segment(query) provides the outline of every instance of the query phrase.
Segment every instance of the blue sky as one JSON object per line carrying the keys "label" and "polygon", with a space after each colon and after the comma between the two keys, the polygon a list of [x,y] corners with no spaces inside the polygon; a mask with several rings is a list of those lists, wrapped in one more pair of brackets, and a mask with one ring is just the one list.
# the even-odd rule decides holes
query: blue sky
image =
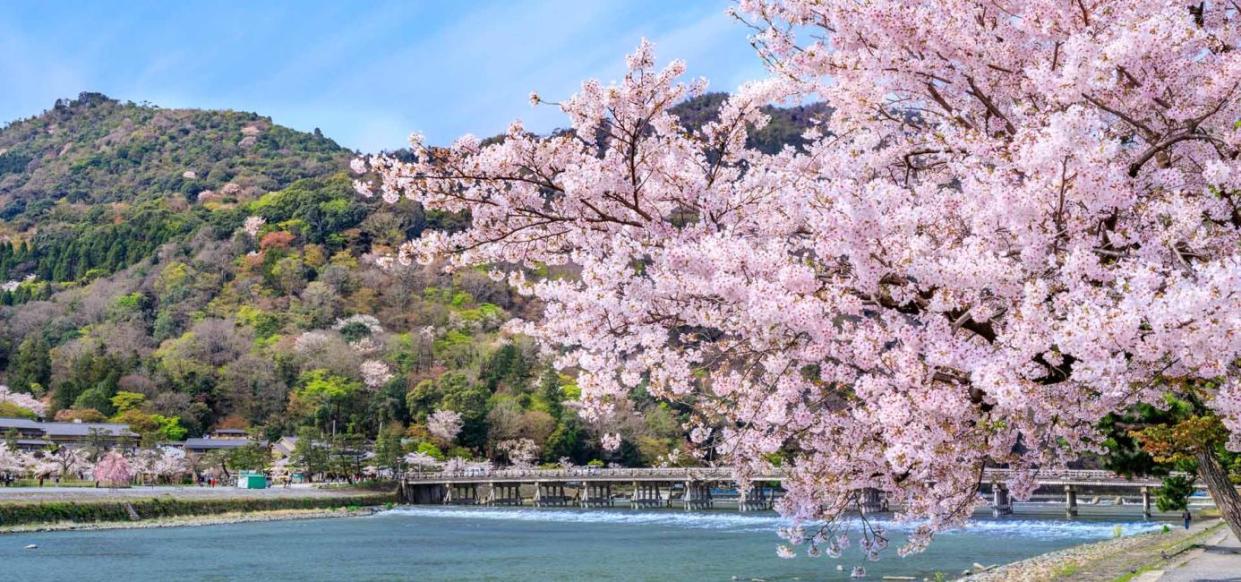
{"label": "blue sky", "polygon": [[517,117],[539,132],[565,124],[560,112],[548,106],[532,109],[527,96],[533,89],[549,100],[567,97],[588,77],[614,81],[624,73],[623,58],[644,36],[655,42],[660,62],[682,57],[689,64],[689,76],[707,76],[713,90],[732,90],[743,81],[763,76],[762,66],[747,43],[747,30],[724,14],[729,3],[719,0],[617,0],[326,2],[261,1],[167,2],[4,2],[0,15],[0,123],[40,113],[58,98],[75,96],[82,91],[98,91],[119,99],[150,102],[163,107],[223,108],[258,112],[299,130],[319,129],[345,146],[366,151],[403,146],[410,131],[422,131],[432,143],[447,143],[462,133],[495,134]]}

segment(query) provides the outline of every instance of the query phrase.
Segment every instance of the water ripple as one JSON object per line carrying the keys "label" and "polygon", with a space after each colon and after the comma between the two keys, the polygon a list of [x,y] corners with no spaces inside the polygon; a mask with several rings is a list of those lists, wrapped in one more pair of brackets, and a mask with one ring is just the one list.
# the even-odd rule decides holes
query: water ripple
{"label": "water ripple", "polygon": [[[747,514],[719,512],[633,511],[596,510],[440,507],[417,506],[398,508],[378,513],[376,517],[393,516],[408,516],[418,518],[434,518],[562,523],[640,525],[745,532],[769,532],[788,522],[773,514]],[[1123,536],[1158,529],[1163,525],[1146,522],[1098,521],[1075,521],[1048,519],[1014,519],[992,520],[971,520],[964,528],[947,532],[942,535],[973,534],[1001,537],[1046,539],[1101,539],[1115,536],[1117,526]],[[914,524],[878,519],[870,522],[894,531],[908,531]]]}

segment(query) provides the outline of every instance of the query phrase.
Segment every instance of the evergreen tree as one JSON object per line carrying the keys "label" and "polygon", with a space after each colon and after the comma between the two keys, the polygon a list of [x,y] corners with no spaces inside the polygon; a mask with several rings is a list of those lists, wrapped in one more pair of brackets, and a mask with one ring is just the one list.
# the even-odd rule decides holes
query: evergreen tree
{"label": "evergreen tree", "polygon": [[40,396],[45,392],[51,377],[51,370],[50,349],[40,333],[35,333],[23,340],[18,348],[16,356],[12,363],[11,382],[11,388],[16,391],[30,393]]}

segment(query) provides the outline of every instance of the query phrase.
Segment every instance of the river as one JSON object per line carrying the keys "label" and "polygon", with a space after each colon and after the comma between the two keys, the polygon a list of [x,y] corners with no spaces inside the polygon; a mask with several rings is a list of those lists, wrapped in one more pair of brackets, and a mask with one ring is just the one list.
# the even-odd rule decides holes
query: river
{"label": "river", "polygon": [[927,552],[902,559],[894,553],[902,538],[897,527],[891,547],[880,562],[865,562],[855,550],[836,561],[826,557],[785,560],[775,556],[777,517],[773,514],[742,514],[724,511],[688,513],[682,511],[580,510],[407,507],[365,517],[184,527],[0,535],[0,580],[116,580],[125,582],[155,580],[632,580],[846,580],[851,566],[864,564],[872,581],[886,575],[933,577],[937,571],[953,576],[974,563],[1005,563],[1069,546],[1113,537],[1118,524],[1125,535],[1161,526],[1156,524],[1107,520],[1070,521],[1013,517],[998,520],[979,518],[964,529],[941,534]]}

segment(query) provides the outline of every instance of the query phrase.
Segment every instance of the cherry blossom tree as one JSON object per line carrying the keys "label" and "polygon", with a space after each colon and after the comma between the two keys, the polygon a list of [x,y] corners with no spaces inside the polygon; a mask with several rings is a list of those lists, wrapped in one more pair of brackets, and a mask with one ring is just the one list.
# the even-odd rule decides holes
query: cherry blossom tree
{"label": "cherry blossom tree", "polygon": [[175,483],[191,471],[191,466],[184,450],[176,447],[162,446],[143,451],[130,459],[130,469],[132,474],[141,478],[143,483],[156,483],[160,482]]}
{"label": "cherry blossom tree", "polygon": [[96,481],[111,487],[126,486],[130,483],[134,475],[130,462],[120,453],[116,451],[110,451],[101,458],[94,468],[93,475]]}
{"label": "cherry blossom tree", "polygon": [[414,452],[404,455],[404,461],[408,466],[416,470],[425,470],[434,469],[440,467],[441,463],[431,455],[423,452]]}
{"label": "cherry blossom tree", "polygon": [[55,468],[55,474],[62,477],[85,471],[89,466],[89,462],[88,457],[85,451],[79,448],[64,446],[59,446],[53,451],[48,451],[44,453],[48,460]]}
{"label": "cherry blossom tree", "polygon": [[17,476],[24,472],[23,458],[18,451],[10,450],[5,442],[0,442],[0,476]]}
{"label": "cherry blossom tree", "polygon": [[448,443],[452,443],[456,438],[463,427],[463,423],[461,414],[455,411],[449,410],[438,410],[427,417],[427,429],[432,435],[437,437]]}
{"label": "cherry blossom tree", "polygon": [[[1140,402],[1162,405],[1166,393],[1195,398],[1234,435],[1241,435],[1241,127],[1241,17],[1233,4],[1106,0],[1063,2],[741,0],[737,9],[772,77],[743,86],[703,128],[685,130],[669,108],[706,87],[704,82],[681,83],[682,62],[659,69],[646,42],[628,60],[628,72],[617,85],[586,81],[577,94],[559,104],[573,131],[535,137],[516,122],[494,143],[466,136],[448,148],[430,150],[414,138],[415,162],[379,156],[357,166],[378,173],[380,183],[357,182],[361,194],[414,199],[430,209],[470,213],[470,228],[454,233],[428,232],[399,251],[401,262],[446,260],[449,268],[484,265],[545,305],[542,319],[513,325],[556,351],[558,367],[576,369],[588,417],[606,414],[635,387],[694,406],[704,441],[734,463],[743,481],[779,454],[789,478],[779,510],[794,520],[782,553],[833,551],[862,488],[882,489],[919,526],[902,552],[924,549],[936,531],[960,524],[972,513],[984,466],[1015,468],[1008,486],[1019,500],[1033,491],[1032,471],[1103,449],[1098,420]],[[784,100],[826,100],[835,110],[806,133],[807,145],[768,155],[745,147],[747,134],[767,122],[761,107]],[[1210,446],[1195,451],[1201,473],[1233,531],[1241,535],[1241,501]],[[862,523],[859,538],[870,558],[887,544],[883,532]],[[578,267],[578,278],[540,278],[547,264]],[[827,524],[810,533],[801,525],[813,520]]]}
{"label": "cherry blossom tree", "polygon": [[370,388],[375,389],[383,386],[394,377],[388,365],[384,362],[380,360],[367,360],[360,365],[359,370],[362,376],[364,383]]}
{"label": "cherry blossom tree", "polygon": [[37,416],[42,417],[46,411],[46,405],[31,395],[17,392],[12,392],[7,385],[0,384],[0,402],[6,402],[33,412]]}
{"label": "cherry blossom tree", "polygon": [[260,229],[266,224],[266,220],[260,216],[249,216],[243,221],[242,231],[252,238],[257,238]]}
{"label": "cherry blossom tree", "polygon": [[490,472],[493,468],[491,462],[486,460],[480,461],[473,461],[458,457],[454,457],[443,462],[443,471],[452,474],[471,473],[484,474]]}
{"label": "cherry blossom tree", "polygon": [[508,439],[497,443],[496,447],[498,451],[506,456],[513,467],[518,468],[529,468],[534,466],[539,457],[540,447],[532,439],[526,438],[518,438],[514,439]]}

